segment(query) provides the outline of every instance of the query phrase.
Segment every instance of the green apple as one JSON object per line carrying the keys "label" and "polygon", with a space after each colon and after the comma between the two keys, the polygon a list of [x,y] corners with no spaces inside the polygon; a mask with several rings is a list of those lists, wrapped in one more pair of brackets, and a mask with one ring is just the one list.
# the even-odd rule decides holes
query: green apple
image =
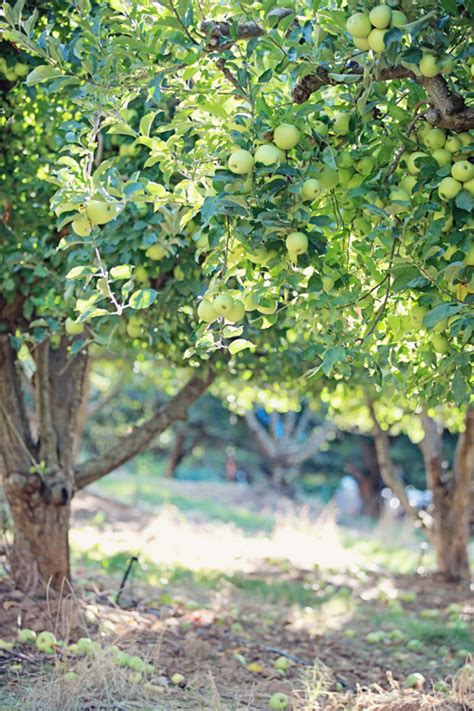
{"label": "green apple", "polygon": [[451,164],[452,160],[452,154],[447,149],[443,148],[439,148],[432,151],[432,156],[436,161],[440,167],[443,167]]}
{"label": "green apple", "polygon": [[[393,187],[390,191],[389,197],[390,203],[388,207],[388,212],[393,215],[409,211],[410,207],[409,208],[410,197],[409,193],[401,187]],[[408,203],[406,204],[399,204],[401,203]]]}
{"label": "green apple", "polygon": [[347,150],[343,150],[339,155],[337,161],[338,167],[345,168],[349,168],[354,165],[354,161],[350,153],[351,152]]}
{"label": "green apple", "polygon": [[302,254],[306,253],[308,249],[308,240],[305,234],[300,232],[292,232],[286,239],[286,247],[290,256],[295,257]]}
{"label": "green apple", "polygon": [[464,132],[457,134],[457,138],[461,143],[461,145],[465,147],[469,146],[474,142],[474,138],[467,132]]}
{"label": "green apple", "polygon": [[440,128],[433,128],[426,132],[423,139],[424,143],[428,149],[433,150],[443,148],[445,144],[446,140],[446,134],[444,130]]}
{"label": "green apple", "polygon": [[175,673],[171,676],[170,680],[172,684],[182,686],[185,682],[185,678],[183,674],[179,673]]}
{"label": "green apple", "polygon": [[474,195],[474,178],[464,183],[463,188],[468,191],[471,195]]}
{"label": "green apple", "polygon": [[370,46],[367,38],[359,38],[353,37],[353,42],[355,46],[356,47],[362,51],[368,51],[370,48]]}
{"label": "green apple", "polygon": [[200,320],[207,323],[211,323],[217,319],[218,315],[211,301],[207,299],[203,299],[198,306],[197,313]]}
{"label": "green apple", "polygon": [[320,173],[318,178],[320,185],[323,190],[328,191],[334,189],[338,183],[339,180],[338,171],[330,166],[325,166]]}
{"label": "green apple", "polygon": [[55,636],[50,632],[46,631],[42,631],[37,635],[35,645],[36,643],[36,648],[40,651],[48,653],[52,653],[54,647],[57,643]]}
{"label": "green apple", "polygon": [[427,133],[433,129],[432,125],[426,121],[422,121],[419,126],[416,132],[420,140],[423,141]]}
{"label": "green apple", "polygon": [[427,78],[431,78],[437,76],[441,71],[439,66],[437,63],[437,59],[433,54],[425,53],[419,63],[419,69],[422,75]]}
{"label": "green apple", "polygon": [[350,114],[346,112],[336,112],[333,128],[334,133],[341,135],[346,135],[349,131]]}
{"label": "green apple", "polygon": [[145,255],[150,259],[154,261],[160,261],[166,256],[166,252],[164,248],[159,244],[153,244],[146,250]]}
{"label": "green apple", "polygon": [[427,308],[420,305],[414,305],[410,312],[410,317],[411,325],[416,329],[421,329],[423,326],[423,321],[424,317],[428,311]]}
{"label": "green apple", "polygon": [[82,655],[90,655],[96,652],[100,651],[100,645],[96,642],[88,638],[81,638],[77,641],[76,646],[77,652]]}
{"label": "green apple", "polygon": [[288,124],[281,124],[275,128],[273,135],[274,142],[279,149],[286,151],[292,149],[297,145],[300,139],[300,132],[294,125]]}
{"label": "green apple", "polygon": [[256,264],[266,264],[274,255],[273,251],[269,252],[266,248],[262,246],[250,251],[245,252],[245,256],[246,256],[248,260]]}
{"label": "green apple", "polygon": [[226,318],[233,308],[234,302],[233,297],[226,293],[217,295],[212,301],[212,305],[214,309],[218,316],[222,316]]}
{"label": "green apple", "polygon": [[255,163],[259,162],[264,164],[265,166],[269,166],[276,163],[280,161],[280,155],[276,147],[272,144],[264,144],[259,146],[255,152]]}
{"label": "green apple", "polygon": [[23,63],[15,63],[14,67],[13,65],[13,70],[17,77],[19,77],[26,76],[29,72],[30,69],[29,66]]}
{"label": "green apple", "polygon": [[128,679],[131,684],[137,684],[142,682],[143,680],[143,676],[141,672],[139,671],[133,671],[128,675]]}
{"label": "green apple", "polygon": [[20,644],[34,643],[37,637],[36,632],[30,629],[25,628],[18,631],[17,637]]}
{"label": "green apple", "polygon": [[135,279],[140,283],[146,283],[150,280],[149,279],[148,273],[145,267],[141,265],[137,265],[134,270],[133,274]]}
{"label": "green apple", "polygon": [[142,658],[137,655],[133,655],[129,657],[128,663],[128,667],[133,670],[139,672],[141,672],[145,670],[146,664]]}
{"label": "green apple", "polygon": [[474,178],[474,165],[466,160],[459,160],[454,163],[451,169],[451,174],[454,179],[461,182],[467,182],[473,178]]}
{"label": "green apple", "polygon": [[102,201],[93,199],[87,204],[86,211],[87,216],[92,223],[96,225],[100,225],[108,223],[116,218],[120,210],[120,206]]}
{"label": "green apple", "polygon": [[462,145],[461,140],[456,136],[451,136],[447,138],[444,148],[454,154],[455,153],[456,153],[461,149]]}
{"label": "green apple", "polygon": [[364,180],[364,176],[360,174],[356,173],[351,177],[346,186],[348,189],[352,189],[360,186]]}
{"label": "green apple", "polygon": [[420,689],[422,688],[425,682],[425,677],[420,673],[414,672],[407,677],[405,681],[405,687],[409,688],[413,688]]}
{"label": "green apple", "polygon": [[72,682],[77,680],[79,678],[77,673],[73,671],[68,671],[64,676],[64,680],[68,682]]}
{"label": "green apple", "polygon": [[407,23],[407,19],[406,15],[402,12],[397,10],[392,10],[392,13],[390,26],[400,28],[404,27]]}
{"label": "green apple", "polygon": [[233,298],[233,305],[226,317],[226,320],[232,323],[235,323],[242,320],[245,315],[245,309],[243,303],[239,299]]}
{"label": "green apple", "polygon": [[233,152],[232,152],[228,160],[228,164],[229,170],[235,174],[243,175],[249,173],[252,169],[254,165],[254,159],[251,153],[244,149],[239,149]]}
{"label": "green apple", "polygon": [[410,196],[416,184],[417,180],[415,176],[413,175],[408,175],[403,177],[400,181],[400,187],[404,189]]}
{"label": "green apple", "polygon": [[338,171],[338,182],[340,186],[345,186],[347,187],[351,179],[354,175],[353,171],[349,168],[340,168]]}
{"label": "green apple", "polygon": [[126,329],[127,333],[128,336],[133,339],[141,337],[143,333],[143,326],[140,324],[136,324],[130,321],[127,325]]}
{"label": "green apple", "polygon": [[408,155],[406,162],[407,168],[410,174],[415,175],[419,173],[421,169],[418,164],[419,159],[427,156],[427,154],[420,151],[416,151]]}
{"label": "green apple", "polygon": [[321,278],[323,290],[327,293],[330,293],[333,289],[335,281],[333,277],[329,275],[323,275]]}
{"label": "green apple", "polygon": [[283,656],[279,656],[274,662],[274,667],[280,671],[287,671],[290,665],[290,662],[288,658]]}
{"label": "green apple", "polygon": [[371,632],[366,635],[366,641],[370,644],[377,644],[383,641],[384,637],[384,633],[381,631],[373,631],[375,632]]}
{"label": "green apple", "polygon": [[80,214],[72,221],[71,226],[74,232],[79,236],[84,237],[90,235],[92,229],[92,225],[86,214]]}
{"label": "green apple", "polygon": [[84,323],[75,321],[73,318],[68,317],[65,322],[65,329],[67,334],[71,336],[80,335],[84,330]]}
{"label": "green apple", "polygon": [[352,37],[359,38],[366,38],[372,30],[372,26],[368,14],[361,12],[357,12],[349,17],[346,23],[346,30]]}
{"label": "green apple", "polygon": [[432,338],[431,342],[433,348],[437,353],[442,354],[446,354],[449,349],[449,341],[444,335],[440,334],[435,334]]}
{"label": "green apple", "polygon": [[8,651],[12,651],[14,646],[14,642],[8,642],[4,639],[0,639],[0,650]]}
{"label": "green apple", "polygon": [[392,13],[390,8],[386,5],[377,5],[370,11],[369,15],[369,19],[372,25],[376,28],[381,29],[385,29],[389,27]]}
{"label": "green apple", "polygon": [[461,191],[462,187],[462,183],[455,179],[451,177],[444,177],[440,182],[438,189],[438,194],[442,200],[449,200],[455,198],[457,194]]}
{"label": "green apple", "polygon": [[184,281],[185,277],[185,273],[181,266],[178,265],[174,267],[173,271],[173,275],[177,282],[178,281]]}
{"label": "green apple", "polygon": [[326,136],[328,133],[328,125],[322,121],[320,120],[316,120],[312,125],[313,130],[319,135],[322,136]]}
{"label": "green apple", "polygon": [[409,651],[420,651],[423,649],[423,645],[421,641],[417,639],[412,639],[408,641],[406,646]]}
{"label": "green apple", "polygon": [[375,53],[380,53],[384,52],[385,48],[385,44],[384,37],[387,31],[386,29],[373,29],[369,35],[367,39],[370,47]]}
{"label": "green apple", "polygon": [[355,162],[355,167],[356,171],[365,176],[368,176],[372,171],[374,167],[374,159],[370,156],[366,156]]}
{"label": "green apple", "polygon": [[[442,219],[444,220],[444,224],[442,230],[443,233],[447,233],[452,229],[453,223],[453,218],[451,214],[446,220],[446,212],[443,210],[439,210],[432,213],[432,218],[434,221]],[[448,252],[452,249],[450,247],[443,256],[445,259],[449,260],[450,256],[448,256]],[[452,247],[453,252],[456,251],[456,247]]]}
{"label": "green apple", "polygon": [[121,650],[117,650],[119,651],[114,652],[113,659],[114,663],[118,666],[120,667],[124,667],[128,666],[129,656],[128,654]]}
{"label": "green apple", "polygon": [[312,200],[316,199],[320,195],[321,191],[321,186],[318,180],[313,178],[309,178],[303,182],[301,189],[301,195],[303,199]]}
{"label": "green apple", "polygon": [[289,700],[287,695],[281,692],[276,692],[270,697],[269,701],[269,705],[272,710],[276,710],[287,709],[289,705]]}

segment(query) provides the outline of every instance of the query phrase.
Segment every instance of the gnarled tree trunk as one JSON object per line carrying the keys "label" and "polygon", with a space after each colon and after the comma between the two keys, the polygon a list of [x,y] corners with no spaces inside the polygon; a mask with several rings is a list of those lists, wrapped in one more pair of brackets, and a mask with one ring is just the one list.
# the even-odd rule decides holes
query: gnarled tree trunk
{"label": "gnarled tree trunk", "polygon": [[470,579],[470,572],[468,556],[469,522],[471,501],[470,496],[471,484],[474,474],[474,409],[468,408],[465,420],[465,431],[459,435],[451,476],[446,476],[442,467],[442,431],[436,421],[424,412],[422,419],[425,435],[421,447],[424,458],[428,485],[433,497],[433,526],[428,532],[436,554],[437,566],[446,580],[455,582]]}
{"label": "gnarled tree trunk", "polygon": [[75,462],[83,399],[87,391],[88,357],[85,349],[72,356],[69,351],[69,341],[64,337],[56,349],[47,340],[36,346],[32,353],[36,366],[34,381],[35,410],[38,436],[33,438],[24,404],[16,352],[8,335],[0,335],[0,474],[13,522],[14,538],[10,558],[11,575],[20,589],[29,590],[50,584],[57,591],[70,581],[70,570],[68,536],[71,500],[75,492],[102,477],[149,446],[155,437],[176,421],[185,418],[189,408],[209,386],[215,376],[211,371],[202,377],[195,376],[170,400],[158,408],[148,420],[111,446],[109,450],[77,466]]}

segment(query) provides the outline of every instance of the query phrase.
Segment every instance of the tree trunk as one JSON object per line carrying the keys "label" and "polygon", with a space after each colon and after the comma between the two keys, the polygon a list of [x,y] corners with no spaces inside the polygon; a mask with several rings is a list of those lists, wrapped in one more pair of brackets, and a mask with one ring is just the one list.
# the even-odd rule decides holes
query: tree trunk
{"label": "tree trunk", "polygon": [[59,591],[70,581],[68,536],[71,500],[74,492],[100,478],[148,447],[155,437],[175,422],[186,417],[189,408],[213,381],[214,374],[211,370],[203,377],[194,376],[175,396],[156,410],[149,420],[136,427],[107,451],[77,467],[74,460],[81,426],[81,405],[87,392],[88,356],[85,349],[71,356],[69,340],[63,338],[58,347],[53,348],[48,340],[36,345],[32,351],[36,367],[33,389],[38,436],[33,439],[24,402],[20,376],[20,366],[8,335],[0,335],[0,477],[13,520],[14,539],[10,557],[11,575],[19,587],[28,592],[49,585]]}
{"label": "tree trunk", "polygon": [[44,490],[41,486],[38,491],[32,492],[18,491],[12,481],[6,488],[6,496],[12,516],[14,532],[14,540],[9,556],[11,574],[16,586],[28,593],[49,584],[54,590],[60,590],[70,579],[70,569],[68,537],[70,513],[70,503],[59,505],[43,500]]}
{"label": "tree trunk", "polygon": [[165,478],[175,478],[177,469],[179,465],[186,455],[187,451],[184,445],[185,445],[186,434],[181,430],[177,430],[175,436],[175,440],[170,454],[165,472]]}
{"label": "tree trunk", "polygon": [[364,514],[371,517],[375,517],[379,516],[381,502],[380,493],[378,485],[380,474],[375,443],[373,437],[363,437],[361,441],[362,459],[362,471],[360,479],[358,480],[363,501],[363,510]]}
{"label": "tree trunk", "polygon": [[433,521],[429,533],[435,552],[438,569],[447,581],[457,582],[470,579],[468,551],[470,504],[470,490],[474,469],[474,410],[469,408],[466,415],[465,431],[459,435],[453,467],[453,472],[450,478],[445,477],[442,468],[442,433],[435,420],[424,413],[422,419],[425,436],[421,444],[426,470],[427,482],[433,497]]}

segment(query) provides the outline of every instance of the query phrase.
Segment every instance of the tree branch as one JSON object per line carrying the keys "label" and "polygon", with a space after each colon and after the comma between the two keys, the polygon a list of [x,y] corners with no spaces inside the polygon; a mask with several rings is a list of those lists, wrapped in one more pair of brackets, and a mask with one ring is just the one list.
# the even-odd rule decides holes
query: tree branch
{"label": "tree branch", "polygon": [[301,464],[318,452],[322,445],[331,433],[337,430],[335,423],[327,422],[313,431],[307,441],[303,444],[299,443],[295,443],[293,447],[288,447],[286,454],[286,459],[289,465],[294,465]]}
{"label": "tree branch", "polygon": [[397,497],[405,513],[417,523],[422,522],[417,509],[410,505],[404,483],[396,474],[390,454],[390,444],[388,434],[381,427],[375,411],[374,402],[369,398],[367,403],[373,424],[374,430],[373,434],[381,476],[386,486],[390,488]]}
{"label": "tree branch", "polygon": [[453,512],[453,519],[460,512],[464,510],[464,499],[470,496],[470,488],[474,479],[474,407],[469,405],[465,419],[465,431],[460,434],[456,448],[453,467],[454,471]]}
{"label": "tree branch", "polygon": [[[204,20],[201,24],[201,30],[206,33],[208,40],[208,47],[209,51],[224,51],[240,40],[248,40],[260,37],[266,34],[265,30],[257,23],[252,20],[235,25],[229,20],[218,21],[208,20]],[[276,18],[276,24],[287,16],[293,14],[294,10],[287,8],[275,8],[268,13],[268,18]]]}
{"label": "tree branch", "polygon": [[178,420],[184,420],[190,407],[207,389],[214,379],[215,373],[211,371],[206,377],[193,376],[187,384],[174,396],[166,403],[158,408],[154,414],[147,421],[133,429],[129,434],[122,438],[107,451],[78,466],[75,473],[76,489],[81,489],[107,474],[131,459],[150,445],[153,439]]}
{"label": "tree branch", "polygon": [[266,458],[273,460],[276,454],[276,448],[272,438],[263,425],[260,424],[253,410],[250,410],[245,413],[245,418],[250,431],[255,437],[260,449]]}

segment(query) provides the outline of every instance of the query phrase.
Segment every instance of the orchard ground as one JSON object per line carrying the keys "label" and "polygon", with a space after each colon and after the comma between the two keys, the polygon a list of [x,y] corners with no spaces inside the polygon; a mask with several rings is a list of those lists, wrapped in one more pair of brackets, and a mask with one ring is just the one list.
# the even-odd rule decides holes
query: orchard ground
{"label": "orchard ground", "polygon": [[[75,500],[72,539],[75,591],[46,602],[14,592],[6,576],[0,582],[2,613],[1,638],[14,642],[19,614],[24,628],[53,631],[58,639],[70,643],[84,636],[100,642],[100,646],[84,657],[58,646],[51,655],[39,653],[32,644],[0,650],[0,709],[31,711],[99,709],[268,710],[270,697],[279,691],[289,698],[289,709],[309,711],[316,709],[470,709],[474,701],[474,681],[472,669],[474,605],[470,594],[460,588],[439,583],[430,575],[431,555],[422,549],[410,523],[384,518],[376,526],[363,520],[344,526],[336,524],[333,508],[313,502],[298,504],[275,495],[233,484],[152,481],[149,477],[118,473]],[[153,664],[155,671],[144,676],[115,664],[112,644]],[[405,689],[406,678],[415,671],[425,677],[424,689]],[[115,599],[131,557],[138,556],[117,605]]]}

